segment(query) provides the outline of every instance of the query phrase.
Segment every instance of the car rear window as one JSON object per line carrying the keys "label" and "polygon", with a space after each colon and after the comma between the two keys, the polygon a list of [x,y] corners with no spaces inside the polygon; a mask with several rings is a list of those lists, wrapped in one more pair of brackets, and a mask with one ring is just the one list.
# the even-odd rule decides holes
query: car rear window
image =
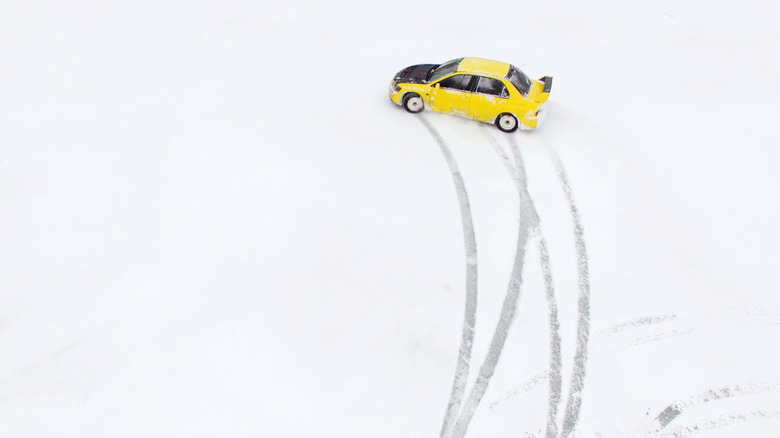
{"label": "car rear window", "polygon": [[506,78],[508,80],[520,91],[523,96],[527,96],[531,88],[531,81],[528,76],[516,67],[515,66],[511,66]]}

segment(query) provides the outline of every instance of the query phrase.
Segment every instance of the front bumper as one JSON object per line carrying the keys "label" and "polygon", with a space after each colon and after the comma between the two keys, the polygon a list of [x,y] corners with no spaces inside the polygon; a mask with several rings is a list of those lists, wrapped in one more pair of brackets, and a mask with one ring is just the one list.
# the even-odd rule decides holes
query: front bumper
{"label": "front bumper", "polygon": [[394,79],[390,84],[389,87],[389,96],[391,100],[392,101],[396,104],[400,106],[401,104],[401,90],[396,84]]}

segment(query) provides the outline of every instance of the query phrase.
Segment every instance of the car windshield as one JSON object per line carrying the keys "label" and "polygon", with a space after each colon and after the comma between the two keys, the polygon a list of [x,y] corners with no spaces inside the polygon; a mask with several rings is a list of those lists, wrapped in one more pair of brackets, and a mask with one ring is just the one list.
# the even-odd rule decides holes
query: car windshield
{"label": "car windshield", "polygon": [[449,74],[456,72],[462,58],[458,58],[447,62],[438,66],[434,68],[429,71],[427,80],[430,82],[435,81]]}
{"label": "car windshield", "polygon": [[526,97],[530,90],[531,86],[531,81],[526,74],[514,66],[510,66],[510,69],[506,77],[521,93],[521,94]]}

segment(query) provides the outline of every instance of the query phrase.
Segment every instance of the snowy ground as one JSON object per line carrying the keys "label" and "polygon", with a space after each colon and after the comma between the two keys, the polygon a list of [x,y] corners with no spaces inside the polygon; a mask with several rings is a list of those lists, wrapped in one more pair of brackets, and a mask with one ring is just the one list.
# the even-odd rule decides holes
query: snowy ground
{"label": "snowy ground", "polygon": [[[476,237],[479,294],[469,387],[474,383],[498,322],[514,263],[521,262],[523,282],[516,315],[492,377],[468,427],[468,437],[543,437],[550,409],[557,405],[557,429],[569,421],[577,437],[775,437],[780,435],[780,231],[779,133],[780,108],[780,7],[771,2],[590,1],[382,4],[340,0],[333,2],[332,3],[7,1],[0,5],[0,347],[0,437],[434,437],[441,433],[461,341],[467,275],[461,205],[444,151],[450,150],[465,184]],[[555,76],[547,121],[540,130],[506,135],[487,125],[439,114],[410,115],[388,101],[387,88],[393,73],[410,64],[445,61],[464,55],[514,62],[533,77]],[[562,383],[560,404],[548,401],[551,333],[539,241],[546,241],[560,325]],[[518,237],[530,217],[529,201],[538,214],[539,228],[516,258]],[[522,156],[527,200],[512,178],[514,143]],[[582,377],[581,411],[567,405],[572,377]],[[578,371],[575,356],[587,359]],[[590,312],[583,322],[583,298]]]}

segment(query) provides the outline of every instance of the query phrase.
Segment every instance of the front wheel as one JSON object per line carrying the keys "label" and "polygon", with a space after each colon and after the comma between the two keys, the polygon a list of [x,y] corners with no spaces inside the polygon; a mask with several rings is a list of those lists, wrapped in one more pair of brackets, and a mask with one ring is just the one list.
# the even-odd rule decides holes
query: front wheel
{"label": "front wheel", "polygon": [[415,93],[404,96],[403,106],[406,110],[411,113],[420,113],[424,108],[424,102],[421,96]]}
{"label": "front wheel", "polygon": [[517,118],[513,115],[509,113],[501,113],[496,119],[495,123],[499,130],[508,133],[515,132],[518,128],[518,122]]}

